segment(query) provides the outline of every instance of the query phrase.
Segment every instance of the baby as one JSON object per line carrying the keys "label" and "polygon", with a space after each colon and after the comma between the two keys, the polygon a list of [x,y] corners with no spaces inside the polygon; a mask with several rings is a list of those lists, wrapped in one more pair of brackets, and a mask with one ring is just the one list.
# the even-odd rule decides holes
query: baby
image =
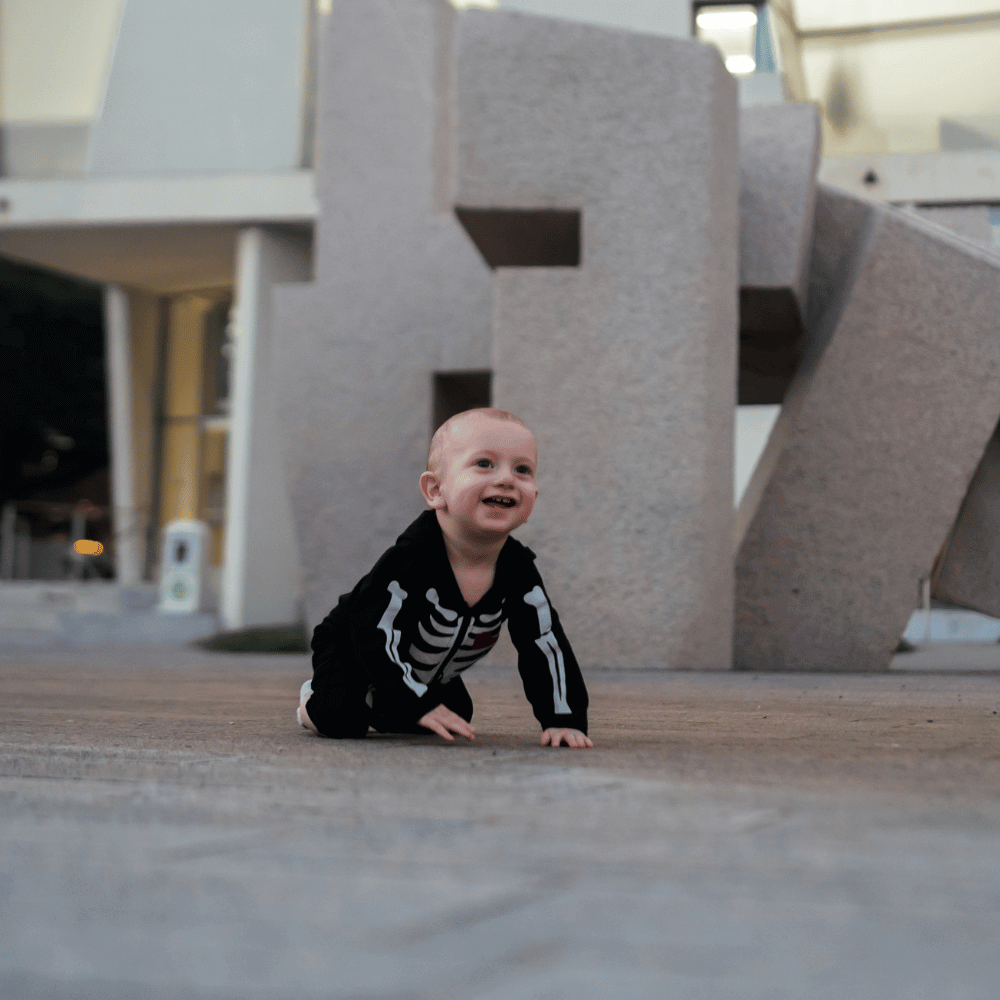
{"label": "baby", "polygon": [[298,718],[303,727],[330,738],[362,738],[371,726],[382,733],[435,733],[452,742],[455,734],[473,741],[472,702],[460,675],[490,651],[505,620],[518,654],[518,667],[525,693],[542,728],[541,745],[592,748],[587,732],[588,697],[579,667],[554,609],[550,605],[531,551],[509,535],[528,520],[539,492],[535,482],[537,446],[532,432],[515,416],[500,409],[482,408],[462,412],[445,422],[433,436],[426,471],[420,476],[420,489],[429,506],[315,630],[312,641],[314,676],[302,686]]}

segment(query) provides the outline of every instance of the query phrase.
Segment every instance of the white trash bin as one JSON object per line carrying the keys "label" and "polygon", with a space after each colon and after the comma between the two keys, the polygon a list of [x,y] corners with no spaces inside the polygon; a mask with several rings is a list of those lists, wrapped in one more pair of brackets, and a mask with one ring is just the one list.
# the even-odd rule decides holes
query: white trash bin
{"label": "white trash bin", "polygon": [[208,591],[209,528],[204,522],[188,519],[177,519],[168,523],[164,528],[160,581],[160,597],[159,610],[168,613],[198,613],[206,610]]}

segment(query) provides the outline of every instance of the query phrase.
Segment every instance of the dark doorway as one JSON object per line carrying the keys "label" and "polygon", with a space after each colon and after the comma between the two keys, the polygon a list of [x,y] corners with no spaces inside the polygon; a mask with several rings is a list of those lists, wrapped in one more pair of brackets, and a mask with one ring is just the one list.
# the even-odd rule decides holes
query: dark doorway
{"label": "dark doorway", "polygon": [[[52,578],[78,572],[82,567],[66,562],[71,532],[85,521],[87,537],[103,543],[105,555],[86,559],[86,574],[111,576],[112,567],[102,291],[98,286],[0,258],[0,507],[7,510],[8,533],[15,522],[18,541],[17,577]],[[30,556],[21,558],[26,538],[30,537]]]}

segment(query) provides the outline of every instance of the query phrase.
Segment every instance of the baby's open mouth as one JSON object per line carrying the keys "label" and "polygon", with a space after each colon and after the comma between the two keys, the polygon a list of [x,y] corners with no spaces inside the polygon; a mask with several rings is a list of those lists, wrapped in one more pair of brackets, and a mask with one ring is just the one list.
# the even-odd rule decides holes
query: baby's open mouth
{"label": "baby's open mouth", "polygon": [[488,505],[498,506],[505,508],[511,508],[516,506],[516,501],[513,497],[497,496],[485,498],[483,502]]}

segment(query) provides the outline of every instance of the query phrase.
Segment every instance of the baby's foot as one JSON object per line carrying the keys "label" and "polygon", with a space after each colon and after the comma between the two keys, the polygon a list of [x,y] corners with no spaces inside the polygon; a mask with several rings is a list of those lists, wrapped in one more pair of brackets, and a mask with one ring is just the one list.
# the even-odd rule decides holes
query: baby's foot
{"label": "baby's foot", "polygon": [[318,735],[318,731],[309,717],[305,706],[312,694],[311,680],[306,680],[300,688],[300,702],[296,713],[298,722],[302,727],[307,729]]}

